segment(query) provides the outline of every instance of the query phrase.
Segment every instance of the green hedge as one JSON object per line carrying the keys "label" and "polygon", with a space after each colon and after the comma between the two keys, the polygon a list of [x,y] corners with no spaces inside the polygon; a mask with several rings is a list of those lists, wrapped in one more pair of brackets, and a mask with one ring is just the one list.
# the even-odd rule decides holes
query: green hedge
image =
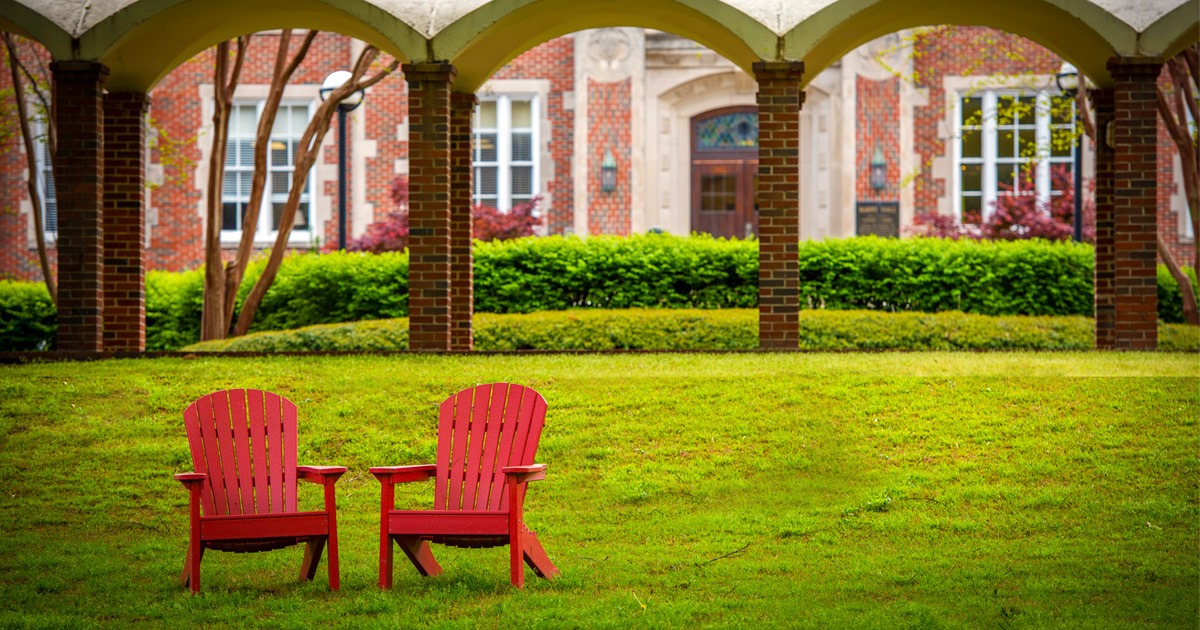
{"label": "green hedge", "polygon": [[[799,279],[801,306],[811,309],[856,309],[929,312],[958,311],[991,315],[1091,315],[1093,250],[1087,245],[1038,241],[984,242],[864,237],[799,244]],[[756,240],[726,240],[703,236],[640,235],[629,237],[548,237],[475,244],[475,306],[478,313],[523,313],[574,308],[753,308],[757,303],[758,245]],[[291,329],[316,324],[407,316],[407,254],[334,253],[286,257],[256,316],[252,331]],[[199,340],[203,274],[199,270],[180,274],[153,272],[147,274],[147,349],[170,350]],[[36,290],[19,292],[14,289],[5,300],[30,303],[6,307],[19,322],[7,326],[41,332],[33,347],[45,346],[47,319]],[[1180,289],[1161,266],[1158,275],[1160,320],[1182,322]],[[252,264],[238,297],[239,305],[264,266],[262,259]],[[0,337],[0,347],[28,349],[27,333],[12,332],[12,342]]]}
{"label": "green hedge", "polygon": [[56,329],[56,308],[44,283],[17,282],[0,280],[0,351],[27,351],[48,350],[54,348]]}
{"label": "green hedge", "polygon": [[[516,314],[480,314],[474,322],[476,350],[748,350],[757,348],[757,311],[749,309],[704,310],[686,309],[646,309],[604,310],[593,309]],[[877,311],[804,311],[800,313],[800,349],[813,350],[1089,350],[1093,344],[1092,320],[1082,316],[983,316],[957,312],[925,313],[889,313]],[[377,351],[405,349],[408,338],[408,320],[400,318],[347,324],[313,326],[295,330],[255,333],[242,338],[194,344],[183,350],[199,352],[338,350]],[[1160,324],[1160,350],[1200,350],[1200,329],[1178,324]]]}

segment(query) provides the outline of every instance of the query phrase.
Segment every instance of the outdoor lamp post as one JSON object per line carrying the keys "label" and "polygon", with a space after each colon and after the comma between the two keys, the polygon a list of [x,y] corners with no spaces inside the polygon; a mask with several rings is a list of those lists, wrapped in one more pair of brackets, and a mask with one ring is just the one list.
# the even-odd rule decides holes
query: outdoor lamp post
{"label": "outdoor lamp post", "polygon": [[882,148],[877,145],[870,166],[870,173],[869,178],[871,187],[876,191],[881,191],[886,187],[887,183],[886,172],[887,174],[887,166]]}
{"label": "outdoor lamp post", "polygon": [[[1075,128],[1074,133],[1074,158],[1073,162],[1074,188],[1073,239],[1077,242],[1082,241],[1082,172],[1081,165],[1082,143],[1082,136]],[[1082,82],[1078,71],[1070,62],[1065,62],[1055,77],[1057,86],[1064,95],[1074,99],[1081,88]],[[1078,108],[1074,107],[1074,121],[1077,127],[1079,116]]]}
{"label": "outdoor lamp post", "polygon": [[[364,91],[359,90],[347,96],[337,104],[339,142],[338,155],[338,248],[343,251],[346,247],[347,219],[346,211],[347,203],[346,165],[347,155],[347,113],[357,108],[363,101],[365,97]],[[323,101],[336,89],[352,78],[352,72],[340,70],[332,73],[326,77],[319,91],[320,96]]]}

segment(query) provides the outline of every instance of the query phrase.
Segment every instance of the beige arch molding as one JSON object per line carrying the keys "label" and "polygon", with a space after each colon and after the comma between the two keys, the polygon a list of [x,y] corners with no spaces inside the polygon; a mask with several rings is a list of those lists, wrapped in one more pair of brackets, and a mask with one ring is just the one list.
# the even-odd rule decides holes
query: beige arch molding
{"label": "beige arch molding", "polygon": [[455,89],[472,92],[493,72],[520,53],[554,37],[589,28],[631,25],[659,29],[699,41],[748,71],[755,60],[803,59],[810,78],[862,43],[904,28],[945,23],[986,25],[1032,39],[1073,62],[1099,86],[1110,84],[1105,64],[1113,55],[1165,57],[1193,42],[1200,31],[1200,0],[1010,0],[1006,2],[934,2],[919,0],[439,0],[151,0],[0,0],[0,27],[40,40],[56,59],[97,60],[110,67],[109,89],[147,92],[164,74],[214,43],[245,33],[283,27],[316,28],[362,39],[403,60],[450,60],[460,70]]}

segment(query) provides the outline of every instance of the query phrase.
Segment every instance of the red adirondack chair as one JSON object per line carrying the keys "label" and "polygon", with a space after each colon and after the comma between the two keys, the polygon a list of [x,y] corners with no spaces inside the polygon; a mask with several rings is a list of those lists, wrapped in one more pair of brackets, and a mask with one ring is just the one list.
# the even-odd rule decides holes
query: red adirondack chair
{"label": "red adirondack chair", "polygon": [[[551,579],[559,573],[533,532],[523,523],[523,500],[528,482],[545,478],[546,465],[533,463],[547,408],[545,399],[532,389],[518,385],[499,383],[464,389],[441,404],[436,464],[370,468],[382,485],[380,540],[380,588],[388,589],[392,587],[393,540],[423,576],[434,576],[443,572],[430,550],[430,542],[451,546],[474,548],[510,545],[511,583],[520,589],[524,584],[524,562],[540,577]],[[394,484],[435,479],[435,508],[431,510],[395,510]]]}
{"label": "red adirondack chair", "polygon": [[[301,580],[313,579],[324,547],[328,543],[329,586],[334,591],[340,588],[337,539],[335,483],[347,468],[338,466],[297,466],[297,405],[279,395],[263,391],[238,389],[214,392],[195,401],[183,412],[195,471],[174,475],[190,492],[190,539],[181,579],[194,592],[200,592],[200,563],[205,549],[242,553],[274,550],[307,542],[300,573]],[[297,506],[297,479],[324,485],[324,511],[299,512]]]}

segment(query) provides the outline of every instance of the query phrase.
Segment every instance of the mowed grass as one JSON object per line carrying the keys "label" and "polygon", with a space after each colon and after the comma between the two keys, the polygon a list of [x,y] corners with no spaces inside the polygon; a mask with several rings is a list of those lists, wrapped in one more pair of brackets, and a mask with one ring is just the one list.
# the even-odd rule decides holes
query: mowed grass
{"label": "mowed grass", "polygon": [[[1200,427],[1200,362],[1195,354],[841,354],[438,356],[219,358],[130,360],[0,367],[0,627],[152,626],[376,627],[1195,627],[1200,616]],[[457,389],[488,381],[518,381],[542,391],[551,406],[538,460],[549,464],[549,477],[531,486],[526,517],[563,573],[554,583],[531,577],[523,592],[507,584],[507,549],[459,550],[434,547],[446,574],[422,579],[398,553],[395,590],[377,591],[378,486],[367,467],[433,462],[437,404]],[[177,584],[187,538],[186,492],[170,475],[192,469],[180,413],[195,397],[229,386],[277,390],[300,405],[300,463],[349,466],[338,487],[343,589],[329,593],[324,564],[311,584],[297,581],[302,547],[262,554],[206,554],[199,598]],[[399,505],[430,506],[430,486],[406,487]],[[317,506],[321,492],[306,484],[301,503]]]}

